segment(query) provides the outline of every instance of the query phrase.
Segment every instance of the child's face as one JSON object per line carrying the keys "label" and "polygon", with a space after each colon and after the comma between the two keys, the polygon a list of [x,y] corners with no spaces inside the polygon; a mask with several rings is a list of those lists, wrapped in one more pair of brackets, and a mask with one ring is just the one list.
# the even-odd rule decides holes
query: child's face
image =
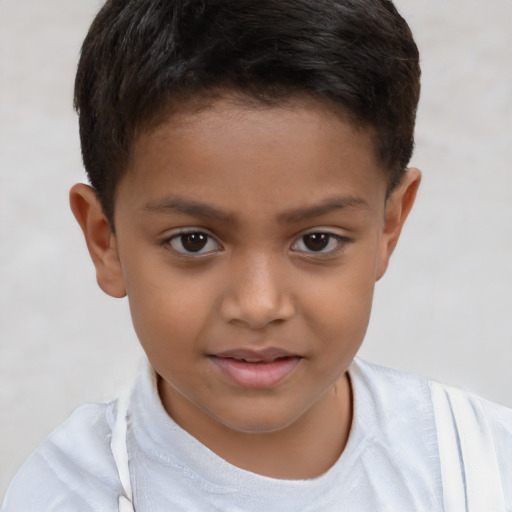
{"label": "child's face", "polygon": [[314,405],[330,398],[363,341],[369,318],[375,281],[382,275],[416,191],[419,176],[411,171],[385,207],[386,180],[384,171],[377,165],[370,135],[328,115],[320,106],[313,104],[287,108],[245,107],[223,99],[202,113],[176,115],[152,132],[142,134],[135,145],[133,163],[117,188],[115,216],[116,234],[97,273],[101,288],[114,295],[128,294],[135,329],[151,363],[161,377],[162,400],[175,419],[191,431],[198,419],[242,432],[268,432],[282,429],[304,418]]}

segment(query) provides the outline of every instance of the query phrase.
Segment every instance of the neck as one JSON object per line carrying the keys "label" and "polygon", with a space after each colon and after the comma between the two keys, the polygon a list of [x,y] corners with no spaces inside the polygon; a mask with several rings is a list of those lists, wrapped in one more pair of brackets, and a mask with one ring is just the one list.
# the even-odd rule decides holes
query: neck
{"label": "neck", "polygon": [[228,462],[242,469],[273,478],[288,479],[308,479],[317,477],[329,470],[339,458],[347,443],[353,414],[351,385],[347,373],[307,411],[295,422],[280,430],[262,433],[249,433],[235,430],[220,424],[199,409],[195,410],[193,415],[188,414],[186,418],[177,416],[173,412],[177,410],[175,402],[179,397],[171,396],[164,390],[160,379],[159,389],[164,407],[177,423],[211,450]]}

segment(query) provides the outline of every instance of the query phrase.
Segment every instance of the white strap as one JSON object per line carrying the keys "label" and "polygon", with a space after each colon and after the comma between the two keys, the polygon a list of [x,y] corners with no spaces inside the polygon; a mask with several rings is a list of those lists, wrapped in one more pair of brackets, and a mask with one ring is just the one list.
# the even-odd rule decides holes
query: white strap
{"label": "white strap", "polygon": [[119,398],[117,405],[117,412],[115,424],[112,430],[111,444],[110,445],[113,456],[118,472],[121,484],[123,488],[124,494],[119,496],[119,512],[134,512],[132,492],[128,460],[127,442],[128,416],[129,392]]}
{"label": "white strap", "polygon": [[435,415],[441,471],[443,486],[443,490],[444,512],[462,512],[467,510],[466,501],[465,483],[461,469],[460,460],[461,459],[460,448],[457,442],[457,434],[453,420],[450,404],[447,397],[443,386],[435,382],[431,382],[430,385]]}
{"label": "white strap", "polygon": [[445,512],[499,512],[506,511],[503,489],[492,432],[482,405],[477,398],[457,389],[445,387],[437,383],[430,383],[435,414],[441,463]]}

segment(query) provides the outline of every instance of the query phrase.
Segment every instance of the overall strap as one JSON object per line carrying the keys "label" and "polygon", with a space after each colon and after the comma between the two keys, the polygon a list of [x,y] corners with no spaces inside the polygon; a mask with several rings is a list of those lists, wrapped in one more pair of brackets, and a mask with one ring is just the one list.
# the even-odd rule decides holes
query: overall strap
{"label": "overall strap", "polygon": [[438,439],[443,487],[444,512],[505,512],[506,508],[500,472],[492,432],[482,405],[478,398],[461,390],[444,386],[435,382],[430,382]]}
{"label": "overall strap", "polygon": [[119,512],[134,512],[132,491],[130,479],[130,475],[128,461],[127,440],[128,420],[128,415],[129,393],[126,393],[118,399],[116,420],[112,432],[110,447],[118,472],[124,494],[120,495],[118,500],[119,508]]}

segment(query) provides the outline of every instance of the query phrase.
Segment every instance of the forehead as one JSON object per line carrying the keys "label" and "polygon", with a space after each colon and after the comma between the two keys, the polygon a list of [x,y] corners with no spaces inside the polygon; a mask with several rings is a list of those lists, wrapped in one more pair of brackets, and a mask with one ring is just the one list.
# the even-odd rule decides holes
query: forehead
{"label": "forehead", "polygon": [[128,194],[130,202],[141,207],[171,194],[196,200],[207,201],[226,210],[231,206],[249,210],[263,200],[268,207],[291,209],[298,200],[302,204],[323,200],[328,195],[343,195],[359,197],[368,203],[383,200],[386,186],[386,176],[375,156],[372,132],[357,126],[335,114],[324,104],[310,100],[299,100],[278,106],[242,103],[235,98],[222,98],[193,109],[183,109],[170,115],[156,127],[141,133],[135,141],[131,164],[119,187],[119,195]]}
{"label": "forehead", "polygon": [[[140,131],[135,134],[133,145],[134,150],[132,154],[139,156],[145,145],[151,140],[166,139],[165,143],[170,143],[172,138],[205,136],[212,139],[223,134],[230,125],[235,128],[244,126],[255,131],[262,127],[264,131],[273,136],[283,125],[287,131],[293,130],[295,135],[300,134],[308,138],[316,136],[322,138],[326,141],[335,133],[343,135],[349,132],[367,144],[363,151],[367,156],[375,158],[374,164],[379,165],[374,142],[375,131],[373,127],[363,127],[352,114],[331,101],[316,98],[308,94],[291,96],[278,99],[253,97],[243,92],[214,90],[176,101],[172,101],[162,109],[149,125],[142,126]],[[222,124],[223,130],[217,130]]]}

